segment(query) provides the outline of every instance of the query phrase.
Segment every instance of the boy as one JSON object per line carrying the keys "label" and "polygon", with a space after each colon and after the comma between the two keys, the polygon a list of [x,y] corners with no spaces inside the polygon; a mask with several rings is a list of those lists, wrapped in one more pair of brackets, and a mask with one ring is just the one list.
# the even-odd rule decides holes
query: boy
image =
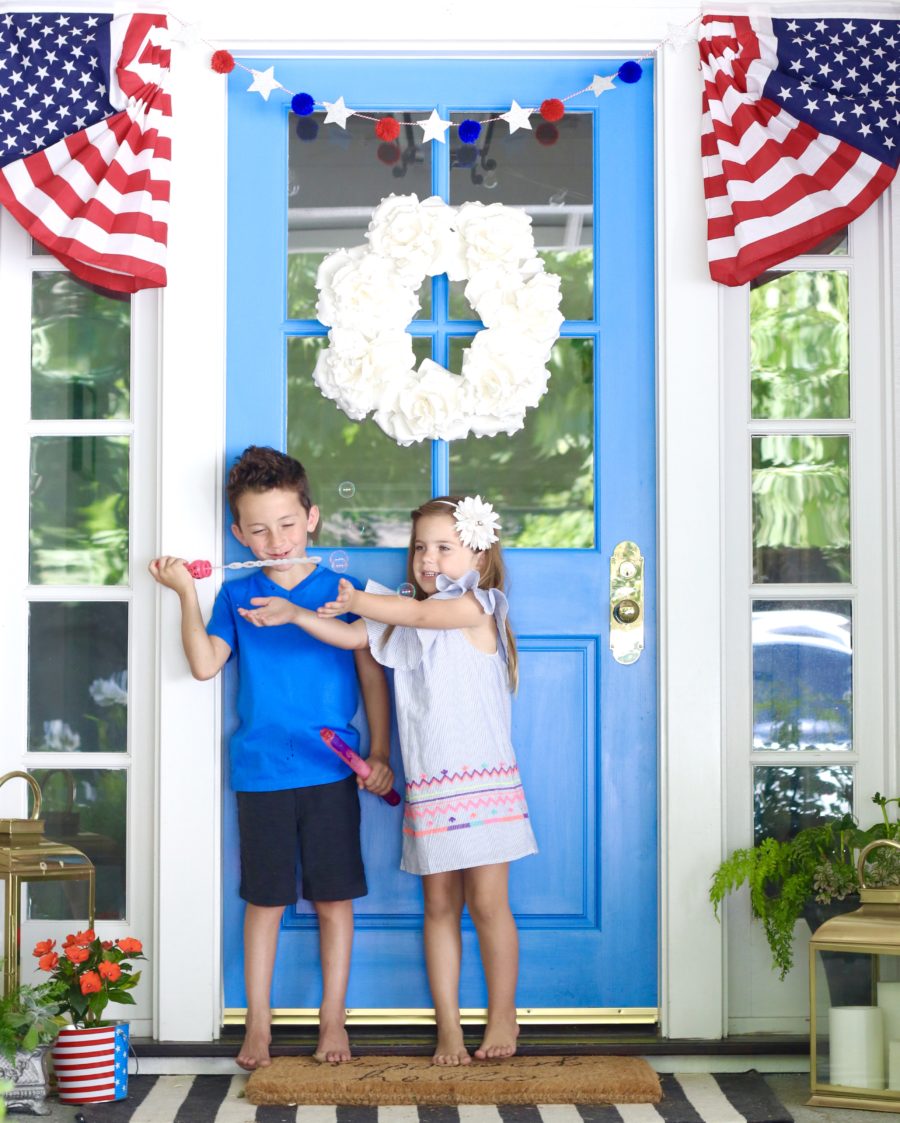
{"label": "boy", "polygon": [[[360,848],[358,785],[378,795],[388,792],[394,778],[389,765],[389,703],[384,673],[367,650],[346,652],[321,643],[295,628],[259,628],[239,617],[238,608],[249,608],[252,597],[278,595],[312,610],[337,596],[339,576],[313,563],[266,566],[221,586],[208,626],[204,628],[194,582],[183,559],[164,555],[149,564],[153,578],[179,595],[182,616],[181,639],[193,676],[201,681],[213,678],[233,655],[238,659],[238,728],[230,742],[231,780],[237,796],[241,859],[241,897],[245,900],[244,951],[248,1009],[245,1038],[236,1063],[248,1070],[270,1065],[271,984],[283,907],[296,901],[295,848],[299,837],[303,872],[302,896],[312,902],[318,915],[323,989],[316,1060],[338,1062],[351,1059],[344,1019],[353,929],[352,900],[367,893]],[[306,555],[308,534],[315,529],[320,515],[310,496],[307,475],[298,461],[271,448],[247,447],[228,475],[227,490],[235,538],[263,562]],[[349,724],[357,708],[358,686],[362,690],[370,731],[370,777],[363,783],[320,741],[319,728],[329,726],[356,749],[359,733]]]}

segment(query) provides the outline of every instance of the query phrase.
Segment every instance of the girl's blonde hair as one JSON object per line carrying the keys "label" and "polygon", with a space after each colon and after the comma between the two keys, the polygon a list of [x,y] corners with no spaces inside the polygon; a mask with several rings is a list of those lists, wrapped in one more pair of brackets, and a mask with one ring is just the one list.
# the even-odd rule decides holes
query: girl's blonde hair
{"label": "girl's blonde hair", "polygon": [[[463,496],[441,496],[427,501],[411,512],[412,525],[407,560],[407,581],[414,587],[416,600],[427,599],[428,594],[419,586],[415,578],[413,565],[415,554],[416,528],[419,518],[431,515],[446,515],[453,518],[456,506]],[[478,552],[481,561],[478,586],[485,589],[495,588],[505,593],[506,570],[499,541],[493,543],[486,549]],[[507,616],[505,625],[509,682],[511,690],[516,691],[518,686],[518,660],[515,638]]]}

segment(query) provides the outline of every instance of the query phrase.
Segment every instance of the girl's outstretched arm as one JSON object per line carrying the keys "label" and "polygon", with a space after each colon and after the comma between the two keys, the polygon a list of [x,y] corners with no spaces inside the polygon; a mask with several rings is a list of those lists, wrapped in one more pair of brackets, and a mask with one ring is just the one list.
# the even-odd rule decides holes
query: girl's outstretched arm
{"label": "girl's outstretched arm", "polygon": [[318,608],[319,619],[329,619],[348,612],[385,624],[418,628],[443,629],[472,628],[483,622],[485,617],[482,609],[472,592],[451,600],[430,600],[420,601],[398,595],[371,594],[357,589],[346,579],[341,579],[337,599]]}
{"label": "girl's outstretched arm", "polygon": [[368,640],[364,621],[358,620],[349,623],[338,619],[320,618],[317,613],[293,604],[284,597],[258,597],[251,599],[252,609],[238,608],[239,614],[257,627],[278,626],[292,623],[326,644],[349,650],[368,648]]}

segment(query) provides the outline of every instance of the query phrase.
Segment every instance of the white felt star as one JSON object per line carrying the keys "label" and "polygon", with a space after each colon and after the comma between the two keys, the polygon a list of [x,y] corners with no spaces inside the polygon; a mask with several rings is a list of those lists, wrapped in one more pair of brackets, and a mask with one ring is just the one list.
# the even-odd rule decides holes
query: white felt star
{"label": "white felt star", "polygon": [[604,92],[614,89],[614,76],[606,76],[594,75],[593,80],[589,88],[593,93],[597,98]]}
{"label": "white felt star", "polygon": [[697,41],[697,28],[694,22],[686,25],[681,25],[668,23],[666,41],[672,46],[675,51],[679,51],[689,44]]}
{"label": "white felt star", "polygon": [[172,31],[171,35],[173,42],[178,43],[190,48],[197,45],[202,40],[201,27],[199,23],[183,23],[180,28],[176,28]]}
{"label": "white felt star", "polygon": [[274,76],[274,67],[270,67],[264,71],[250,70],[254,77],[253,83],[248,87],[247,92],[258,92],[267,102],[270,95],[273,90],[283,88],[280,83]]}
{"label": "white felt star", "polygon": [[446,130],[450,127],[451,123],[440,118],[436,110],[432,110],[430,117],[424,121],[418,121],[417,123],[423,130],[423,143],[432,140],[436,140],[442,143],[446,143]]}
{"label": "white felt star", "polygon": [[326,109],[325,124],[334,123],[338,124],[342,129],[346,129],[346,122],[349,116],[354,115],[354,110],[350,109],[345,106],[343,95],[336,102],[332,103],[326,101],[323,103]]}
{"label": "white felt star", "polygon": [[511,135],[520,128],[524,128],[531,130],[532,126],[527,118],[534,112],[534,108],[522,108],[514,98],[508,112],[500,115],[501,119],[505,120],[508,124]]}

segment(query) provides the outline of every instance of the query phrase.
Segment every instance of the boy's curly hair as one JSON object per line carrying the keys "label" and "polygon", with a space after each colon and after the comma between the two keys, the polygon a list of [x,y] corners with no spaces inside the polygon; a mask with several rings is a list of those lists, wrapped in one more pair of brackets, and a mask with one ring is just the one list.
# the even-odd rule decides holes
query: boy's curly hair
{"label": "boy's curly hair", "polygon": [[264,492],[276,489],[295,490],[307,514],[313,505],[306,471],[298,460],[269,446],[249,446],[242,453],[229,472],[226,485],[227,498],[234,520],[239,523],[238,501],[247,492]]}

